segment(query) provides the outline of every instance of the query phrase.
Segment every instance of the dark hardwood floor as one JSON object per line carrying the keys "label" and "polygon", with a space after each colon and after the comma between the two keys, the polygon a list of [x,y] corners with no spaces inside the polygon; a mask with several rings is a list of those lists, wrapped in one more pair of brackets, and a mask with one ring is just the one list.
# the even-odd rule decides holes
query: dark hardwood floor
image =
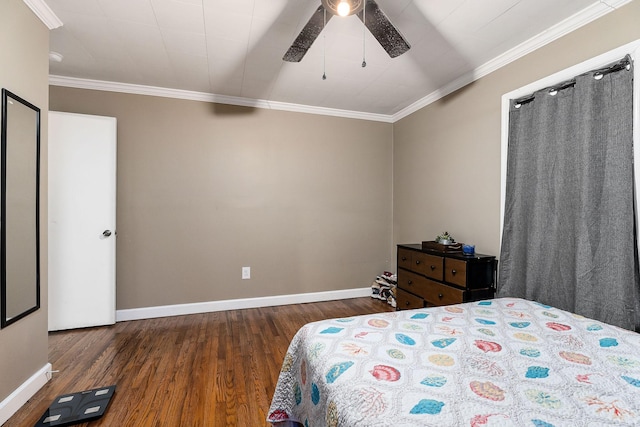
{"label": "dark hardwood floor", "polygon": [[113,326],[49,333],[49,360],[58,373],[2,427],[20,427],[33,426],[57,395],[117,384],[116,392],[106,413],[101,419],[77,426],[167,426],[171,427],[222,426],[267,426],[266,417],[281,365],[290,341],[300,327],[311,321],[394,310],[385,302],[367,297],[346,300],[220,312],[118,323]]}

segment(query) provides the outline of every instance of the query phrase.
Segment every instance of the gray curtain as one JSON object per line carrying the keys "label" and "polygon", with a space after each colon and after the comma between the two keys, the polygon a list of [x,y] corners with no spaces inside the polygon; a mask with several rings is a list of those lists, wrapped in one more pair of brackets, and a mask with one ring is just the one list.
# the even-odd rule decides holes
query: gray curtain
{"label": "gray curtain", "polygon": [[[551,89],[542,90],[525,99],[512,101],[509,120],[509,137],[503,237],[500,261],[498,295],[526,298],[632,330],[637,328],[639,307],[638,260],[635,241],[632,127],[632,96],[633,72],[627,69],[630,57],[605,69],[584,74],[560,86],[554,96]],[[594,78],[597,73],[603,76],[599,79]]]}

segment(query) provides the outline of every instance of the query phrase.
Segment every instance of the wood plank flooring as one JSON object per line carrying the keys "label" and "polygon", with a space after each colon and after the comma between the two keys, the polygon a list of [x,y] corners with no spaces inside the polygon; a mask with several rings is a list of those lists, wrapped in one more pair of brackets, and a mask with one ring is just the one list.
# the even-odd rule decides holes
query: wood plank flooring
{"label": "wood plank flooring", "polygon": [[97,421],[77,425],[81,427],[118,426],[180,427],[215,426],[267,426],[266,417],[282,362],[290,341],[300,327],[311,321],[394,310],[385,302],[367,297],[336,301],[220,312],[118,323],[114,326],[49,333],[49,360],[58,373],[2,427],[25,427],[34,425],[56,396],[63,394],[116,384],[116,392],[105,415]]}

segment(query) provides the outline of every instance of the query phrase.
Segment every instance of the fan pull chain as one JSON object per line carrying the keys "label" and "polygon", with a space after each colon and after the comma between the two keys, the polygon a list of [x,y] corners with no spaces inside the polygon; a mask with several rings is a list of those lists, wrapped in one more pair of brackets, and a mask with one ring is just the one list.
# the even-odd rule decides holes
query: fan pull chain
{"label": "fan pull chain", "polygon": [[366,58],[365,60],[366,54],[366,28],[367,30],[366,23],[366,0],[364,0],[363,17],[363,55],[362,68],[366,67]]}
{"label": "fan pull chain", "polygon": [[324,13],[323,15],[324,19],[323,26],[323,71],[322,80],[326,80],[326,31],[324,31],[324,30],[326,26],[326,9],[324,9]]}

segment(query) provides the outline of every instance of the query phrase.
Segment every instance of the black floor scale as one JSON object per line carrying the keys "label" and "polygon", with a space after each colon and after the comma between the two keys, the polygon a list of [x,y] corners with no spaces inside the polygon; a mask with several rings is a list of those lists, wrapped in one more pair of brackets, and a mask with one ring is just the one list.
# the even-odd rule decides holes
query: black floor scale
{"label": "black floor scale", "polygon": [[55,398],[53,402],[34,427],[57,426],[66,426],[88,422],[100,418],[105,412],[115,392],[116,385],[98,388],[74,393],[61,395]]}

